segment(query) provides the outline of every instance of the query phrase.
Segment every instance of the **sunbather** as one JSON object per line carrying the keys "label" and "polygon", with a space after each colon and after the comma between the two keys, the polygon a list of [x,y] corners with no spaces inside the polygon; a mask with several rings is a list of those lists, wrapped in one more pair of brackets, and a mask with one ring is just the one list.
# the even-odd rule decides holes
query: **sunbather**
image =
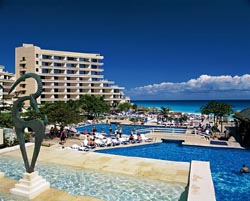
{"label": "sunbather", "polygon": [[140,134],[138,132],[137,136],[137,140],[135,140],[139,143],[142,142],[142,138]]}
{"label": "sunbather", "polygon": [[131,133],[129,137],[129,139],[130,143],[134,143],[135,141],[133,134]]}

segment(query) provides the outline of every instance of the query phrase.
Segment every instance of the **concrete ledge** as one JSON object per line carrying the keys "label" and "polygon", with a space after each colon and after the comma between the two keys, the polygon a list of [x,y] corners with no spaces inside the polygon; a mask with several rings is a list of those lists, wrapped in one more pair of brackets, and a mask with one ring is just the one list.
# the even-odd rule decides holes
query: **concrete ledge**
{"label": "concrete ledge", "polygon": [[189,184],[188,197],[187,201],[200,201],[198,200],[207,201],[216,201],[215,193],[214,188],[213,182],[211,174],[210,166],[209,162],[196,161],[192,161],[191,164],[189,180]]}
{"label": "concrete ledge", "polygon": [[[4,149],[0,149],[0,153],[4,153],[13,151],[20,150],[20,145],[15,145],[15,146],[3,148]],[[25,143],[26,148],[27,147],[35,145],[33,144],[35,143],[31,143],[29,142],[30,143]]]}

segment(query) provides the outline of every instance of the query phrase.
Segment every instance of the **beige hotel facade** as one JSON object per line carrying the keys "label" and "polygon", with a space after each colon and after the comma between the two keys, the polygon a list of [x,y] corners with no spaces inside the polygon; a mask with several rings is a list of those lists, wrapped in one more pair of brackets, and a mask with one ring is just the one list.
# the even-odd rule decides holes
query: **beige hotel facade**
{"label": "beige hotel facade", "polygon": [[12,104],[13,102],[13,100],[14,94],[9,94],[9,91],[11,87],[15,81],[15,74],[7,72],[4,70],[4,66],[0,65],[0,98],[0,107],[4,105],[5,104]]}
{"label": "beige hotel facade", "polygon": [[[37,102],[42,104],[47,102],[66,101],[71,99],[74,100],[78,99],[83,95],[89,95],[102,96],[106,101],[112,105],[116,105],[122,102],[130,102],[129,98],[124,96],[123,92],[124,88],[116,85],[111,81],[104,79],[102,64],[103,56],[99,54],[71,52],[66,51],[46,50],[32,44],[23,44],[22,46],[15,49],[15,75],[17,80],[22,74],[29,73],[36,73],[41,77],[43,85],[43,92]],[[28,95],[36,91],[36,84],[34,79],[27,79],[18,86],[15,93],[21,96]]]}

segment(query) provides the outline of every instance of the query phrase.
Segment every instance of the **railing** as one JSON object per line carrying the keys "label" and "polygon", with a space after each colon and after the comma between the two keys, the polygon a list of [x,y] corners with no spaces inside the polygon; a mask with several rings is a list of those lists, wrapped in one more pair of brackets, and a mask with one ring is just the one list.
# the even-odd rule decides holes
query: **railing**
{"label": "railing", "polygon": [[139,129],[134,132],[136,133],[145,134],[149,133],[153,133],[158,132],[164,133],[179,134],[184,134],[186,133],[186,129],[184,128],[167,127],[168,128],[149,128]]}

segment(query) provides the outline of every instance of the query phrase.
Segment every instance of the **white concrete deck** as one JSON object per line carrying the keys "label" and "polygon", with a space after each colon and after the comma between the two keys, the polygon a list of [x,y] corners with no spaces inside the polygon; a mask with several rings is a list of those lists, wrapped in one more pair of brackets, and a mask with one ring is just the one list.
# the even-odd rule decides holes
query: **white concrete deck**
{"label": "white concrete deck", "polygon": [[211,173],[210,166],[209,162],[193,161],[192,160],[191,165],[189,181],[188,200],[189,201],[216,201],[215,192],[212,178]]}

